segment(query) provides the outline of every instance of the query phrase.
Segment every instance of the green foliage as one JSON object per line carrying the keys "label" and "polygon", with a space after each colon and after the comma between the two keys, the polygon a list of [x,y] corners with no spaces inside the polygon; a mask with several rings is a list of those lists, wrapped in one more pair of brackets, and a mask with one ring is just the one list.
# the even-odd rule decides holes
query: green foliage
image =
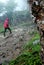
{"label": "green foliage", "polygon": [[35,34],[33,38],[22,48],[24,48],[23,52],[20,56],[15,59],[17,60],[10,61],[9,65],[42,65],[41,59],[39,53],[41,49],[41,48],[40,44],[37,44],[33,45],[33,41],[39,39],[40,38],[38,34]]}
{"label": "green foliage", "polygon": [[1,24],[0,26],[0,32],[1,34],[4,30],[3,26]]}
{"label": "green foliage", "polygon": [[[38,65],[38,64],[41,65],[41,60],[40,59],[39,53],[36,53],[36,55],[34,55],[32,53],[29,52],[28,53],[25,53],[18,57],[17,59],[10,62],[10,64],[9,65]],[[34,53],[34,52],[33,52]]]}
{"label": "green foliage", "polygon": [[[33,47],[34,46],[33,43],[34,41],[40,39],[40,35],[37,33],[35,33],[33,38],[28,42],[27,43],[24,47],[24,49],[28,49]],[[38,46],[40,46],[40,44],[35,45]],[[35,46],[35,48],[36,48],[36,47]]]}

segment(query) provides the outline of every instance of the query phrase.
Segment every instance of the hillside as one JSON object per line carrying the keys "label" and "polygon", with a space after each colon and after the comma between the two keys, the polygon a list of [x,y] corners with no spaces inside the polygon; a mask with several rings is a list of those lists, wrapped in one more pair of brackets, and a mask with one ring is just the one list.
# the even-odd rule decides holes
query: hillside
{"label": "hillside", "polygon": [[[21,54],[22,47],[29,39],[29,37],[27,33],[27,30],[22,29],[18,28],[17,29],[12,31],[12,35],[9,36],[11,37],[5,38],[4,39],[2,35],[0,35],[0,63],[2,63],[6,61],[7,62],[8,62],[13,59],[14,59],[18,56],[20,55],[18,54]],[[8,33],[7,34],[8,36]]]}
{"label": "hillside", "polygon": [[15,11],[14,13],[13,11],[12,18],[11,17],[11,11],[9,14],[9,12],[4,15],[5,16],[0,17],[0,24],[4,24],[3,23],[6,17],[8,17],[10,22],[9,21],[10,25],[16,25],[14,26],[19,25],[25,23],[30,23],[28,22],[32,21],[32,19],[30,15],[29,11]]}
{"label": "hillside", "polygon": [[[27,53],[27,50],[29,50],[29,47],[31,48],[30,44],[31,44],[30,42],[31,42],[31,39],[33,39],[33,43],[35,40],[39,40],[39,37],[38,34],[36,35],[36,30],[34,31],[34,28],[33,27],[25,27],[23,28],[23,27],[19,28],[18,27],[16,29],[15,28],[12,30],[12,35],[9,36],[9,37],[6,38],[3,38],[2,34],[0,35],[0,58],[1,60],[0,60],[0,64],[2,64],[3,63],[4,65],[8,64],[10,62],[10,65],[11,65],[11,63],[12,61],[11,60],[15,60],[18,56],[22,54],[22,51],[23,53]],[[37,45],[37,48],[34,50],[37,51],[39,53],[39,50],[40,50],[40,45]],[[27,46],[27,44],[29,40],[29,47]],[[39,41],[36,43],[36,42],[34,44],[38,44],[39,43]],[[6,35],[8,35],[9,32],[8,31]],[[32,45],[33,46],[33,49],[36,48]],[[19,60],[21,60],[21,62],[23,61],[21,59],[23,58],[20,59]],[[37,50],[37,48],[39,49]],[[36,36],[34,37],[34,36]],[[25,50],[23,51],[23,50]],[[34,38],[34,39],[33,39]],[[26,45],[26,46],[25,45]],[[26,51],[26,52],[25,52]],[[30,53],[29,53],[30,54]],[[20,58],[20,57],[19,57]],[[39,58],[40,59],[40,58]],[[16,61],[15,61],[16,62]],[[19,61],[18,61],[19,62]],[[17,64],[18,65],[18,64]]]}

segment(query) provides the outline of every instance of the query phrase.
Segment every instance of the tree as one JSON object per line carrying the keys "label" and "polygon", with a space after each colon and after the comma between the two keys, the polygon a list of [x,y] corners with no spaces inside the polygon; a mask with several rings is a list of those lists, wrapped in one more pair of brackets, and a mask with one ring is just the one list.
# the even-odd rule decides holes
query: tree
{"label": "tree", "polygon": [[1,14],[4,9],[4,4],[0,2],[0,12]]}
{"label": "tree", "polygon": [[[31,10],[32,8],[31,12],[32,10],[32,14],[35,18],[35,21],[37,25],[37,28],[40,34],[40,41],[42,49],[41,50],[41,56],[42,64],[44,64],[44,0],[36,0],[34,1],[35,0],[30,1],[32,0],[29,0],[29,4],[32,4],[31,5]],[[37,6],[35,2],[36,1],[39,3]],[[30,2],[31,2],[32,3],[30,3]],[[33,3],[34,3],[34,4],[33,5]],[[42,40],[42,38],[43,38],[43,39]]]}
{"label": "tree", "polygon": [[14,1],[15,0],[9,0],[6,5],[6,8],[7,12],[13,12],[14,8],[15,10],[16,5]]}
{"label": "tree", "polygon": [[13,1],[15,0],[9,0],[6,5],[5,7],[7,12],[7,18],[8,16],[11,22],[12,25],[13,19],[13,13],[15,12],[13,12],[16,6],[15,2]]}

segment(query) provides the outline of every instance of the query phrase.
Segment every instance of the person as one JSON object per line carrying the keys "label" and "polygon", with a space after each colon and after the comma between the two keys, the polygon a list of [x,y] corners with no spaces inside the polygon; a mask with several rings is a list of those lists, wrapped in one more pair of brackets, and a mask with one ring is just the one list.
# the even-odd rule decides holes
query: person
{"label": "person", "polygon": [[9,19],[7,17],[6,20],[4,22],[4,38],[5,36],[6,30],[8,29],[11,35],[11,33],[12,33],[10,28],[9,25]]}

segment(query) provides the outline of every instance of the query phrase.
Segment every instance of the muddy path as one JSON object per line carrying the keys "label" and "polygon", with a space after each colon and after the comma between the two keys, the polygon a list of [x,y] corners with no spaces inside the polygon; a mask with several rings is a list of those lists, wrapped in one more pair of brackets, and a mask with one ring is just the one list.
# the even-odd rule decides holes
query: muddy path
{"label": "muddy path", "polygon": [[30,39],[31,39],[30,35],[29,35],[27,30],[19,29],[20,28],[17,29],[12,31],[12,35],[10,37],[6,38],[1,37],[1,34],[0,37],[0,63],[2,63],[6,61],[7,62],[8,62],[12,59],[15,59],[18,55],[19,57],[19,53],[20,55],[22,51],[22,46]]}

